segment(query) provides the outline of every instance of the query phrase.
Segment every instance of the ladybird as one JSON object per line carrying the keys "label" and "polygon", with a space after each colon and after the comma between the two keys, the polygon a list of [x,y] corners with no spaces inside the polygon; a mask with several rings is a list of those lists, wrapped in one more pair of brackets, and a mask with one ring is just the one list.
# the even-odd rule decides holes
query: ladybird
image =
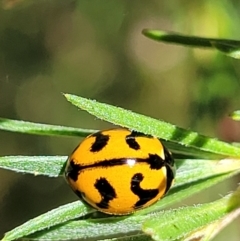
{"label": "ladybird", "polygon": [[70,186],[81,199],[99,211],[109,214],[116,215],[125,215],[149,206],[156,202],[166,194],[172,185],[175,177],[175,169],[174,160],[171,154],[164,146],[159,139],[154,137],[126,129],[111,129],[98,132],[88,136],[79,144],[67,160],[65,171],[65,177]]}

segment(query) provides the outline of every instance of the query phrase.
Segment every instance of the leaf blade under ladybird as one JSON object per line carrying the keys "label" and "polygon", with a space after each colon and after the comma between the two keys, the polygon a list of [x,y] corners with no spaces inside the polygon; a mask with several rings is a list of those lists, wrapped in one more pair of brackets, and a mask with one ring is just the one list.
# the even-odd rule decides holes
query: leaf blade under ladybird
{"label": "leaf blade under ladybird", "polygon": [[63,126],[36,123],[32,122],[15,120],[3,118],[0,118],[0,130],[15,132],[27,134],[42,135],[46,135],[51,136],[49,135],[58,136],[72,136],[85,137],[90,134],[91,134],[97,130],[76,128]]}
{"label": "leaf blade under ladybird", "polygon": [[214,153],[218,155],[240,157],[240,148],[234,146],[225,142],[212,138],[206,137],[195,132],[190,131],[165,122],[161,121],[139,114],[126,110],[122,108],[113,106],[108,104],[102,103],[92,100],[69,94],[63,94],[69,102],[78,107],[101,119],[108,121],[114,124],[122,126],[141,132],[167,140],[173,142],[178,143],[187,148],[191,147],[206,153]]}
{"label": "leaf blade under ladybird", "polygon": [[114,238],[106,239],[103,240],[106,241],[116,241],[114,240],[121,241],[152,241],[152,239],[149,235],[143,234],[135,234],[137,235],[132,235]]}

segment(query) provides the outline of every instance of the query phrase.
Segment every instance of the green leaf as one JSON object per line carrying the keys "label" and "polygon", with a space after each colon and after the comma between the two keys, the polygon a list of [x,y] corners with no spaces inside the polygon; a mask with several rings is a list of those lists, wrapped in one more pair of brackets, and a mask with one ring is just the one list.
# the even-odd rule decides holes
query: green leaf
{"label": "green leaf", "polygon": [[90,134],[97,131],[95,130],[90,130],[77,128],[61,126],[45,124],[42,124],[24,121],[13,120],[2,118],[0,118],[0,130],[2,130],[16,132],[27,134],[44,135],[71,136],[76,136],[85,137]]}
{"label": "green leaf", "polygon": [[143,234],[139,234],[139,233],[136,235],[132,235],[114,238],[106,239],[103,240],[107,241],[111,241],[109,240],[113,241],[117,240],[118,241],[152,241],[152,239],[149,235]]}
{"label": "green leaf", "polygon": [[7,156],[3,157],[0,157],[0,168],[2,168],[18,172],[28,173],[36,175],[45,175],[51,177],[56,177],[62,174],[63,172],[62,168],[63,169],[67,159],[67,157],[63,156]]}
{"label": "green leaf", "polygon": [[236,110],[238,111],[234,111],[230,116],[233,120],[240,121],[240,110]]}
{"label": "green leaf", "polygon": [[[80,201],[70,204],[62,206],[29,221],[7,233],[3,240],[13,240],[27,237],[28,240],[67,240],[88,238],[98,239],[113,238],[121,236],[123,231],[128,236],[125,240],[143,240],[148,237],[141,232],[141,225],[149,218],[155,217],[163,207],[166,207],[232,176],[240,172],[240,163],[239,159],[227,158],[220,161],[195,159],[177,160],[177,173],[176,182],[173,187],[165,198],[150,207],[128,216],[114,217],[100,214]],[[137,114],[126,110],[79,97],[71,95],[65,95],[68,100],[76,105],[85,109],[98,117],[112,122],[138,131],[165,139],[166,145],[173,149],[174,153],[181,154],[188,156],[203,156],[206,158],[224,156],[240,156],[240,149],[231,145],[212,138],[205,137],[193,132],[182,129],[170,124]],[[40,157],[9,156],[5,157],[0,157],[0,167],[20,172],[56,177],[62,174],[67,157],[55,156],[57,157]],[[75,128],[71,129],[48,125],[37,124],[28,122],[20,122],[12,120],[0,119],[0,129],[24,132],[23,127],[29,133],[60,135],[86,135],[85,130]],[[21,125],[22,129],[17,127]]]}
{"label": "green leaf", "polygon": [[199,149],[208,157],[207,153],[212,153],[224,156],[231,156],[240,157],[240,148],[234,146],[224,142],[211,138],[200,135],[198,133],[183,129],[169,123],[161,121],[139,114],[126,110],[122,108],[106,104],[69,94],[65,94],[66,99],[74,105],[82,109],[87,111],[91,114],[99,118],[110,122],[114,124],[122,126],[147,134],[161,138],[176,143],[181,144],[183,149],[185,147],[187,152],[189,147],[196,150],[196,155],[199,154]]}
{"label": "green leaf", "polygon": [[180,239],[184,241],[189,240],[194,240],[197,238],[198,241],[201,237],[201,241],[208,241],[213,239],[218,233],[235,219],[240,216],[240,208],[238,208],[226,215],[222,218],[216,221],[212,222],[212,223],[201,228],[195,231],[182,239]]}
{"label": "green leaf", "polygon": [[125,236],[132,233],[136,234],[137,230],[138,234],[141,229],[141,223],[148,218],[146,216],[126,217],[127,218],[121,217],[113,217],[95,219],[91,219],[75,221],[71,221],[63,225],[59,225],[54,232],[54,228],[46,231],[39,232],[28,237],[28,240],[80,240],[85,239],[102,240],[108,238],[113,238],[117,236],[122,236],[123,232]]}
{"label": "green leaf", "polygon": [[226,159],[228,160],[217,161],[199,160],[185,160],[177,161],[178,170],[177,171],[176,183],[167,196],[155,204],[150,207],[137,212],[130,216],[114,217],[108,216],[103,219],[93,219],[66,222],[82,216],[88,213],[95,212],[95,210],[84,206],[80,201],[72,204],[71,214],[69,211],[71,204],[60,207],[29,221],[13,230],[7,233],[4,240],[9,240],[18,239],[40,230],[44,230],[35,234],[29,240],[35,239],[48,240],[52,238],[57,240],[61,239],[65,240],[68,233],[68,239],[79,239],[85,237],[98,238],[102,235],[109,237],[113,237],[121,234],[122,230],[125,230],[126,234],[133,235],[131,232],[135,232],[138,234],[141,228],[141,223],[147,219],[151,212],[156,212],[187,197],[203,190],[240,172],[240,162],[237,160]]}
{"label": "green leaf", "polygon": [[185,237],[193,232],[198,230],[210,224],[215,221],[220,219],[235,209],[240,207],[240,194],[239,189],[238,191],[219,200],[210,203],[189,207],[185,207],[177,209],[165,211],[152,217],[146,221],[143,225],[143,231],[150,235],[154,240],[169,241],[174,240],[178,240]]}
{"label": "green leaf", "polygon": [[57,208],[50,211],[31,220],[16,228],[9,232],[7,232],[2,240],[4,241],[8,241],[20,238],[40,230],[51,227],[55,225],[63,223],[69,220],[83,216],[87,213],[89,213],[89,208],[85,205],[84,205],[79,201],[76,202],[68,204]]}
{"label": "green leaf", "polygon": [[205,48],[214,48],[225,54],[226,54],[231,57],[239,59],[240,57],[240,41],[236,40],[224,39],[211,38],[207,38],[192,36],[188,36],[172,32],[157,30],[144,29],[142,32],[145,36],[157,41],[183,45],[192,47]]}

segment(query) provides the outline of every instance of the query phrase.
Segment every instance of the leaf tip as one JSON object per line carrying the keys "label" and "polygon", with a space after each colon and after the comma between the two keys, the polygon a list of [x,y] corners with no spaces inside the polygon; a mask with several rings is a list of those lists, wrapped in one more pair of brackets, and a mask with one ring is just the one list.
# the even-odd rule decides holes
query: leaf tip
{"label": "leaf tip", "polygon": [[67,95],[69,94],[61,92],[62,95],[66,98],[67,98]]}
{"label": "leaf tip", "polygon": [[143,35],[147,35],[149,30],[150,29],[143,29],[142,32]]}
{"label": "leaf tip", "polygon": [[164,36],[168,35],[166,34],[168,33],[160,30],[148,29],[143,29],[142,32],[143,35],[153,40],[155,40],[159,41],[163,40]]}
{"label": "leaf tip", "polygon": [[64,97],[65,97],[67,101],[71,102],[71,99],[72,95],[67,93],[62,93]]}
{"label": "leaf tip", "polygon": [[155,33],[156,31],[149,29],[143,29],[142,32],[143,35],[147,37],[151,38],[155,37],[154,31]]}
{"label": "leaf tip", "polygon": [[145,36],[153,39],[158,38],[161,36],[161,31],[157,30],[147,29],[143,29],[142,32],[143,35]]}

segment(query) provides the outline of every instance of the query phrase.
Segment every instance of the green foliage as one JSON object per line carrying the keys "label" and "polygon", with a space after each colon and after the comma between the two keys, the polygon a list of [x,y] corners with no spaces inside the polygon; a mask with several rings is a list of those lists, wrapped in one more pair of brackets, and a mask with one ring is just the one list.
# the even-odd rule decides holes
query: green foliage
{"label": "green foliage", "polygon": [[[189,240],[196,237],[206,240],[212,239],[222,228],[212,229],[216,225],[228,219],[228,223],[239,215],[240,203],[240,194],[238,190],[214,202],[163,211],[161,210],[186,198],[240,173],[240,148],[231,144],[201,135],[196,132],[177,127],[171,124],[138,114],[128,110],[92,100],[69,94],[65,94],[66,99],[74,105],[103,120],[131,129],[161,138],[172,152],[175,157],[177,169],[176,182],[166,197],[150,207],[139,211],[131,215],[116,217],[108,215],[100,214],[95,210],[80,201],[61,206],[37,217],[6,233],[2,240],[72,240],[89,238],[95,240]],[[5,156],[0,158],[0,167],[18,172],[55,177],[62,175],[67,157],[63,156]],[[182,44],[196,47],[213,47],[233,57],[239,57],[239,41],[210,39],[170,34],[165,32],[144,30],[145,35],[156,40]],[[27,122],[0,118],[0,130],[11,131],[29,134],[65,136],[85,136],[95,131],[83,129]],[[235,111],[233,118],[238,119],[239,113]],[[124,232],[125,237],[121,237]]]}
{"label": "green foliage", "polygon": [[[138,235],[143,224],[143,233],[140,233],[140,239],[149,233],[158,240],[173,240],[177,237],[183,237],[214,221],[216,221],[228,214],[240,206],[234,203],[234,207],[226,205],[226,200],[229,200],[229,196],[214,203],[206,204],[197,207],[197,212],[206,214],[199,218],[197,224],[195,219],[196,207],[192,207],[162,212],[161,209],[170,205],[226,179],[240,172],[240,161],[232,158],[227,158],[220,161],[217,159],[213,160],[187,159],[177,160],[177,177],[175,185],[164,199],[152,206],[128,216],[117,217],[92,215],[95,211],[79,201],[62,206],[27,222],[11,231],[6,234],[3,240],[9,240],[20,239],[25,236],[29,240],[67,240],[87,238],[92,238],[96,239],[120,236],[123,230],[129,237]],[[214,154],[225,156],[231,155],[239,157],[240,149],[229,144],[210,138],[199,135],[193,132],[184,130],[162,121],[158,121],[120,108],[90,100],[84,98],[66,94],[66,98],[75,105],[84,109],[100,118],[132,129],[163,138],[170,143],[178,142],[179,146],[185,144],[185,155],[189,146],[193,148],[191,154],[196,156]],[[55,177],[61,175],[67,157],[39,157],[7,156],[0,158],[0,166],[14,171]],[[30,133],[35,132],[30,130],[38,130],[38,134],[73,135],[77,133],[83,135],[91,131],[87,130],[75,129],[75,131],[66,127],[54,127],[50,125],[44,125],[41,133],[41,125],[27,122],[19,122],[5,119],[1,121],[1,129],[24,131],[17,125],[25,126],[26,133]],[[172,239],[171,224],[174,226],[179,224],[183,225]],[[172,223],[172,217],[176,212],[179,213],[176,223]],[[207,213],[214,207],[214,212],[206,218]],[[177,145],[172,151],[178,153]],[[149,220],[156,220],[153,226]],[[162,226],[165,232],[160,232]],[[196,140],[200,138],[201,142],[192,140]],[[215,207],[217,202],[219,208]],[[161,225],[154,225],[159,222]],[[189,227],[187,230],[184,225]],[[79,218],[82,220],[75,220]]]}

